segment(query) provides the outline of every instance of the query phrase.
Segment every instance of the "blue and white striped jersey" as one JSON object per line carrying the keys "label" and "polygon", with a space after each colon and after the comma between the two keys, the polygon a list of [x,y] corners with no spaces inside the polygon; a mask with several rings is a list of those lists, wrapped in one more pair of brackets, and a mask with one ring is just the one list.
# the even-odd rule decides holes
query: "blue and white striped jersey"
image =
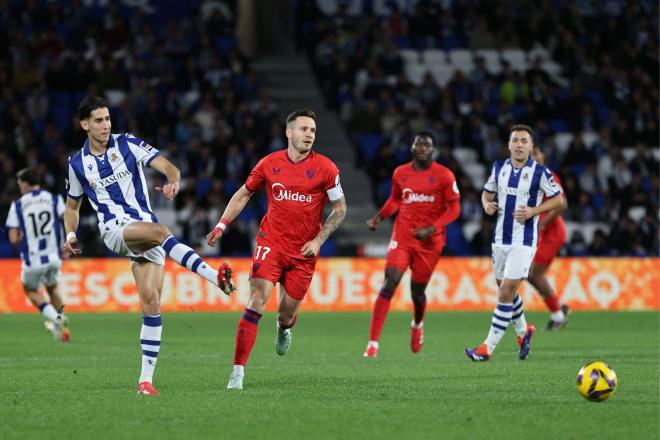
{"label": "blue and white striped jersey", "polygon": [[150,206],[148,190],[142,166],[148,166],[159,154],[158,150],[131,134],[123,134],[111,134],[106,151],[102,156],[96,156],[91,153],[87,140],[79,152],[69,158],[68,185],[68,196],[78,200],[83,194],[87,196],[92,206],[97,212],[100,230],[105,223],[117,218],[129,218],[146,222],[158,222]]}
{"label": "blue and white striped jersey", "polygon": [[498,214],[492,243],[499,245],[519,245],[537,247],[539,215],[531,218],[522,223],[515,220],[513,213],[517,206],[523,206],[536,207],[542,203],[544,194],[549,198],[559,195],[561,190],[554,180],[550,171],[530,158],[522,169],[514,169],[510,158],[505,161],[496,161],[493,165],[490,177],[485,185],[484,190],[496,194],[496,200],[498,204]]}
{"label": "blue and white striped jersey", "polygon": [[11,204],[6,224],[8,228],[19,228],[23,235],[20,247],[21,257],[25,266],[38,267],[60,261],[60,247],[62,243],[62,218],[64,210],[64,203],[61,196],[39,189],[24,194]]}

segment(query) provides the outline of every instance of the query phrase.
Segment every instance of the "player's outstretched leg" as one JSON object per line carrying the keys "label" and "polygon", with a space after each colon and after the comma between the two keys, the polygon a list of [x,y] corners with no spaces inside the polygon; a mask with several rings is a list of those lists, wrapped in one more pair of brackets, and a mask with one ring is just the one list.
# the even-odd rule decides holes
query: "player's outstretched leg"
{"label": "player's outstretched leg", "polygon": [[474,361],[487,361],[491,356],[496,346],[503,336],[510,322],[513,312],[513,303],[504,303],[498,302],[496,307],[492,316],[491,326],[485,342],[479,346],[473,349],[466,348],[464,351],[467,357]]}
{"label": "player's outstretched leg", "polygon": [[282,325],[278,319],[277,323],[277,327],[275,345],[275,350],[277,354],[281,356],[287,353],[290,347],[292,340],[292,334],[291,330],[295,325],[297,321],[297,315],[295,315],[293,319],[289,325]]}
{"label": "player's outstretched leg", "polygon": [[162,318],[160,314],[152,315],[144,315],[140,335],[140,342],[142,350],[142,365],[138,388],[138,394],[149,395],[159,395],[160,393],[153,387],[152,382],[161,343],[162,327]]}
{"label": "player's outstretched leg", "polygon": [[225,294],[229,295],[234,291],[234,287],[231,282],[231,270],[227,264],[223,263],[220,270],[215,270],[204,261],[193,249],[186,245],[179,242],[173,235],[169,235],[164,240],[161,245],[168,256],[181,265],[194,272],[211,282],[219,286]]}
{"label": "player's outstretched leg", "polygon": [[394,290],[383,287],[380,291],[374,304],[370,328],[370,335],[368,344],[363,355],[365,357],[375,357],[378,355],[379,345],[379,340],[385,320],[389,311],[391,303],[391,300],[394,294]]}
{"label": "player's outstretched leg", "polygon": [[258,329],[258,324],[262,314],[250,309],[246,308],[244,313],[239,321],[236,336],[234,360],[234,366],[226,389],[239,390],[243,389],[244,368],[247,362],[250,353],[256,340]]}

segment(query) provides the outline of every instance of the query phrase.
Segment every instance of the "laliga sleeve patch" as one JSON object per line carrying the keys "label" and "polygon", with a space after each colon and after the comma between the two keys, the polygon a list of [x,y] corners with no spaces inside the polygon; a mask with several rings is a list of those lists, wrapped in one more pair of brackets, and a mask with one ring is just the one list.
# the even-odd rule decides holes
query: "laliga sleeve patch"
{"label": "laliga sleeve patch", "polygon": [[454,193],[459,194],[459,190],[458,188],[457,183],[458,182],[454,181],[452,187]]}
{"label": "laliga sleeve patch", "polygon": [[337,175],[335,179],[335,186],[326,191],[330,201],[334,201],[338,200],[343,197],[343,191],[341,187],[340,182],[339,175]]}

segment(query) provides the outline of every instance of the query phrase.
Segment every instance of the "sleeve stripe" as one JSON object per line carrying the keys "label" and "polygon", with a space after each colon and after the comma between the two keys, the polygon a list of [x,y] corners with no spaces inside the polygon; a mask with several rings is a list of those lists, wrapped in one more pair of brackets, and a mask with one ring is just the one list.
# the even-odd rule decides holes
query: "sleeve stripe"
{"label": "sleeve stripe", "polygon": [[81,198],[83,194],[76,196],[73,195],[69,193],[67,193],[67,196],[73,199],[77,200]]}

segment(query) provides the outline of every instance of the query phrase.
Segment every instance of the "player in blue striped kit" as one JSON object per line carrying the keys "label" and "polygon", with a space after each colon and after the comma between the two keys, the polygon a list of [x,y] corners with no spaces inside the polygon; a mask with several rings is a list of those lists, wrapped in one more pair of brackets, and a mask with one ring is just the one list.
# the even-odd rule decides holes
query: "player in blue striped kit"
{"label": "player in blue striped kit", "polygon": [[88,134],[83,148],[69,159],[68,194],[64,215],[64,223],[67,234],[63,250],[65,257],[82,253],[76,246],[77,241],[75,232],[78,226],[81,197],[85,194],[97,213],[99,230],[106,245],[114,253],[131,258],[131,267],[137,286],[144,316],[140,339],[142,350],[142,368],[137,393],[154,395],[159,393],[151,385],[161,341],[162,323],[160,312],[160,299],[164,276],[164,263],[166,254],[178,263],[220,287],[225,294],[231,294],[234,288],[230,281],[231,269],[224,262],[219,270],[215,270],[205,262],[189,247],[178,242],[166,226],[159,223],[151,208],[143,167],[152,167],[167,177],[167,184],[154,189],[163,193],[167,200],[173,200],[179,190],[180,172],[173,164],[159,154],[158,150],[131,134],[112,134],[110,115],[107,103],[101,98],[89,95],[80,104],[78,112],[81,127]]}
{"label": "player in blue striped kit", "polygon": [[[508,146],[512,156],[505,161],[498,161],[494,163],[491,174],[482,192],[482,206],[488,215],[498,214],[492,246],[494,270],[499,289],[497,305],[493,314],[490,330],[484,343],[473,349],[466,348],[465,353],[472,361],[488,361],[511,321],[514,325],[518,338],[520,360],[526,359],[530,351],[531,341],[535,331],[534,326],[526,322],[521,298],[516,292],[521,282],[527,277],[536,249],[538,238],[538,220],[541,213],[555,209],[562,203],[561,192],[552,175],[545,167],[532,160],[530,156],[534,146],[532,129],[525,125],[515,125],[511,128]],[[543,203],[543,194],[548,198]]]}
{"label": "player in blue striped kit", "polygon": [[[61,197],[40,188],[36,172],[28,167],[19,171],[16,175],[21,197],[12,203],[6,223],[9,231],[9,240],[14,245],[19,245],[22,260],[21,279],[25,293],[46,319],[45,326],[52,334],[54,339],[64,342],[69,342],[70,336],[67,317],[58,313],[57,309],[61,310],[63,303],[57,288],[61,265],[60,248],[62,241],[62,218],[64,210],[64,203]],[[40,290],[45,286],[46,292]]]}

